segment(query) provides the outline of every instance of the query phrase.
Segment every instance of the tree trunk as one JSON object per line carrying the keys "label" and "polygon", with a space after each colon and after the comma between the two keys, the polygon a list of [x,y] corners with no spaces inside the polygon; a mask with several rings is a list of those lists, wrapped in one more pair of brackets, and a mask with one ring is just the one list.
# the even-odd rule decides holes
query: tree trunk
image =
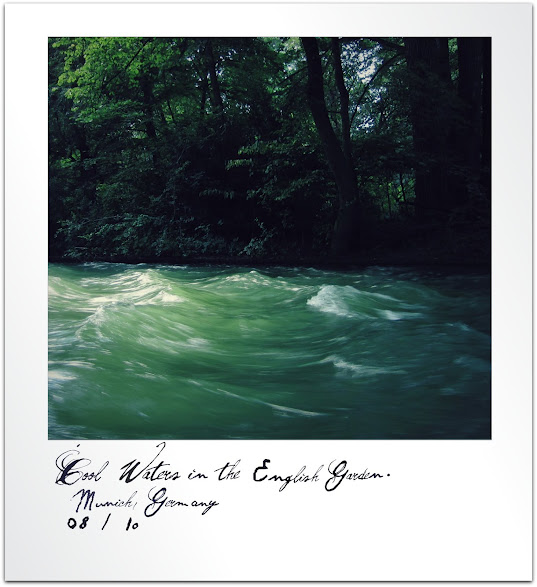
{"label": "tree trunk", "polygon": [[340,112],[342,128],[342,142],[344,155],[348,163],[352,165],[351,139],[350,134],[349,98],[349,93],[345,85],[341,61],[340,46],[339,38],[331,38],[332,53],[335,75],[336,85],[339,93],[340,105]]}
{"label": "tree trunk", "polygon": [[76,144],[80,154],[79,168],[80,166],[80,186],[84,194],[87,203],[92,205],[96,202],[97,170],[95,164],[89,162],[92,158],[87,140],[86,127],[83,125],[76,125],[75,130]]}
{"label": "tree trunk", "polygon": [[451,130],[452,118],[450,94],[451,84],[447,38],[405,38],[406,56],[409,73],[409,79],[411,114],[413,129],[414,149],[416,158],[415,173],[416,214],[421,221],[433,221],[443,216],[449,208],[449,151],[448,138]]}
{"label": "tree trunk", "polygon": [[223,115],[223,102],[220,89],[220,86],[216,70],[216,65],[212,45],[212,39],[207,39],[205,47],[205,58],[210,80],[211,92],[211,99],[215,112],[219,115]]}
{"label": "tree trunk", "polygon": [[443,84],[450,85],[451,83],[451,71],[449,55],[449,49],[448,38],[438,37],[433,39],[436,52],[436,57],[434,60],[434,70],[436,74],[442,82]]}
{"label": "tree trunk", "polygon": [[206,111],[206,105],[208,90],[208,82],[206,76],[202,79],[201,83],[201,87],[202,91],[201,95],[200,106],[199,113],[200,111],[200,118],[204,118]]}
{"label": "tree trunk", "polygon": [[389,181],[386,181],[386,194],[388,210],[388,217],[391,221],[392,216],[391,203],[390,190],[390,186]]}
{"label": "tree trunk", "polygon": [[462,108],[462,122],[460,126],[458,151],[464,156],[465,182],[465,199],[479,192],[481,169],[482,126],[481,113],[482,100],[481,85],[482,61],[482,40],[478,38],[458,38],[459,85],[458,90]]}
{"label": "tree trunk", "polygon": [[482,38],[482,48],[483,52],[482,59],[483,70],[482,103],[482,135],[481,158],[481,183],[484,195],[490,200],[491,194],[491,37]]}
{"label": "tree trunk", "polygon": [[164,187],[163,180],[161,176],[161,158],[159,148],[159,142],[155,122],[155,111],[156,107],[153,89],[154,82],[150,75],[152,74],[143,74],[140,79],[140,85],[142,92],[142,100],[145,122],[145,128],[148,139],[147,143],[149,150],[152,164],[152,168],[146,172],[144,180],[146,183],[146,193],[142,204],[145,205],[149,203],[149,197],[159,195]]}
{"label": "tree trunk", "polygon": [[352,163],[345,155],[330,121],[325,100],[322,67],[316,38],[300,38],[306,54],[308,76],[307,93],[308,103],[328,161],[329,166],[334,176],[338,191],[338,211],[333,233],[332,244],[332,253],[337,254],[345,254],[357,245],[360,232],[358,210],[358,195],[354,169]]}
{"label": "tree trunk", "polygon": [[142,92],[143,100],[145,124],[146,132],[151,143],[156,144],[157,135],[154,120],[154,100],[152,84],[151,80],[146,76],[142,76],[140,79],[140,84]]}

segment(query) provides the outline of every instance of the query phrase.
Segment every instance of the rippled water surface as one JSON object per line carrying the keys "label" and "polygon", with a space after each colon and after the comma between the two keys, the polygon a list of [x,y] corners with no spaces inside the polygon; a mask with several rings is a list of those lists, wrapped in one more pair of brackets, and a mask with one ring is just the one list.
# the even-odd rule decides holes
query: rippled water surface
{"label": "rippled water surface", "polygon": [[95,263],[75,266],[49,265],[49,438],[144,439],[309,439],[490,438],[490,293],[488,276],[441,274],[410,270],[374,268],[350,273],[309,269],[163,266]]}

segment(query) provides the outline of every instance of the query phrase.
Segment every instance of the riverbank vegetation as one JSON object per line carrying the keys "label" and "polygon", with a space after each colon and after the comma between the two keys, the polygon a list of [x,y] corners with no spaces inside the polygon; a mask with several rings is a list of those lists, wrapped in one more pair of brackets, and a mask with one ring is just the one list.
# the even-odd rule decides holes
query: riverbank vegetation
{"label": "riverbank vegetation", "polygon": [[490,38],[49,38],[49,259],[59,261],[141,261],[182,262],[192,260],[298,263],[314,259],[321,262],[490,263],[490,47]]}

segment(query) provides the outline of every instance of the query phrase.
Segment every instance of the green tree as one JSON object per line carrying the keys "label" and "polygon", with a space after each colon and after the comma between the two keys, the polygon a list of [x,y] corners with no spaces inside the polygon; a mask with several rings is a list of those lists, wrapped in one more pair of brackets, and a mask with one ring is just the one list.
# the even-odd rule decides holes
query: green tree
{"label": "green tree", "polygon": [[429,226],[485,234],[490,206],[490,43],[486,39],[310,38],[223,38],[82,37],[49,39],[49,251],[54,258],[140,260],[243,256],[286,259],[315,255],[351,256],[381,246],[411,245],[420,229],[423,235]]}

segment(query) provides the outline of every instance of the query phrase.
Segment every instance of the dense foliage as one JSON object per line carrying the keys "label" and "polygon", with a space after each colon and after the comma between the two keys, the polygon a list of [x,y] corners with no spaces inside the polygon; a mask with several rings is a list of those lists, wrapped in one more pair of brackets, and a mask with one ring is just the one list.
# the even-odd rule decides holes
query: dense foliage
{"label": "dense foliage", "polygon": [[283,261],[326,256],[350,259],[377,252],[434,251],[435,256],[489,259],[490,201],[490,39],[204,38],[50,38],[49,43],[49,255],[51,259],[96,260],[172,260],[210,258]]}

